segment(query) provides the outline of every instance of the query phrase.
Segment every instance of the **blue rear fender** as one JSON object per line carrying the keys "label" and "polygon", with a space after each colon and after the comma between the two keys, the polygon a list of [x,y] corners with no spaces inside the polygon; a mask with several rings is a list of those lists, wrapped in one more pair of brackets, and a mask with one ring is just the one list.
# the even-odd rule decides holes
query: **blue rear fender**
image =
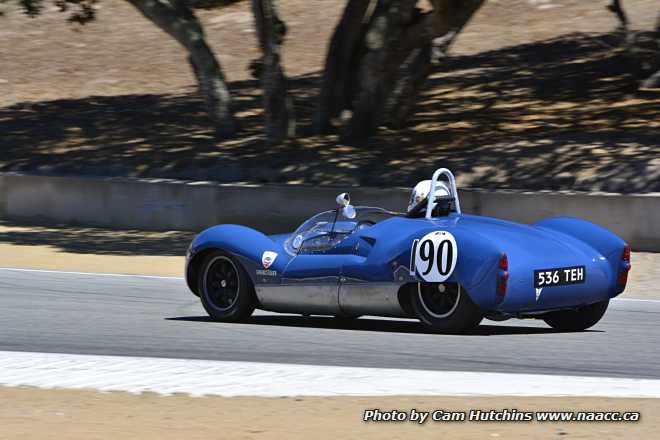
{"label": "blue rear fender", "polygon": [[[538,312],[548,310],[572,308],[605,300],[621,292],[616,283],[624,242],[606,229],[583,220],[563,217],[545,220],[531,226],[520,225],[510,228],[511,235],[504,231],[493,236],[493,240],[508,255],[509,271],[510,276],[506,294],[495,310],[509,313]],[[534,288],[534,270],[586,266],[587,282],[579,284],[544,287],[540,289]]]}
{"label": "blue rear fender", "polygon": [[625,243],[622,239],[607,229],[603,227],[582,219],[570,217],[556,217],[543,220],[534,224],[534,227],[550,229],[576,238],[589,245],[603,255],[606,256],[616,253],[618,259]]}
{"label": "blue rear fender", "polygon": [[488,235],[474,230],[460,227],[460,222],[455,229],[446,229],[454,235],[458,249],[458,257],[456,267],[448,282],[458,282],[466,290],[473,302],[483,310],[493,310],[502,299],[496,294],[497,282],[497,277],[499,270],[499,262],[504,252]]}
{"label": "blue rear fender", "polygon": [[609,295],[613,297],[621,293],[624,289],[617,286],[616,280],[620,271],[625,270],[625,264],[622,260],[622,253],[626,242],[606,228],[582,219],[570,217],[555,217],[538,222],[534,226],[541,228],[552,230],[556,232],[579,240],[592,248],[605,258],[609,265],[609,280],[613,288]]}
{"label": "blue rear fender", "polygon": [[239,260],[252,280],[255,281],[255,270],[263,267],[261,262],[263,253],[268,250],[278,254],[270,268],[280,275],[291,257],[284,251],[281,240],[274,240],[270,237],[254,229],[240,225],[224,224],[211,227],[203,231],[195,237],[191,244],[186,264],[186,278],[189,288],[196,293],[196,272],[205,254],[213,249],[222,250],[231,254]]}
{"label": "blue rear fender", "polygon": [[497,265],[503,252],[490,238],[474,229],[461,226],[460,216],[452,215],[444,218],[436,218],[431,220],[419,219],[395,218],[374,226],[363,234],[359,234],[367,237],[366,246],[372,245],[364,257],[353,257],[344,268],[344,275],[369,281],[392,281],[398,267],[410,268],[412,247],[414,240],[419,239],[434,231],[445,230],[454,235],[458,248],[457,266],[447,282],[457,282],[465,288],[474,302],[484,309],[493,309],[497,303],[496,286]]}

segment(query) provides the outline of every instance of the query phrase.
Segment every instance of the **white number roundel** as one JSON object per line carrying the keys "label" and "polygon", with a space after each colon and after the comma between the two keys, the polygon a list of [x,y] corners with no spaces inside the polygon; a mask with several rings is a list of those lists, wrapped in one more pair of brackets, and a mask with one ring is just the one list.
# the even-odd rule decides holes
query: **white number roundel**
{"label": "white number roundel", "polygon": [[450,277],[454,270],[457,262],[458,251],[455,237],[450,233],[446,231],[435,231],[426,235],[422,238],[414,241],[411,252],[411,275],[415,274],[427,282],[444,282]]}

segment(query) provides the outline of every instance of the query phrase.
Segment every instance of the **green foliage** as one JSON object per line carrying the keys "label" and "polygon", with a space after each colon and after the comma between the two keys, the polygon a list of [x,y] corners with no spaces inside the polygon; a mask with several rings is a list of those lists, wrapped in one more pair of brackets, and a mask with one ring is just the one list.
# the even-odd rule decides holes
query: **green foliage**
{"label": "green foliage", "polygon": [[[62,12],[68,14],[67,21],[83,25],[96,19],[96,11],[95,6],[99,0],[0,0],[0,4],[16,3],[27,16],[35,17],[41,14],[45,3],[49,1],[57,7]],[[183,0],[186,5],[192,8],[201,9],[212,9],[222,7],[243,0]],[[0,17],[4,14],[0,9]]]}
{"label": "green foliage", "polygon": [[[74,23],[83,24],[94,20],[96,11],[94,7],[98,0],[49,0],[62,12],[68,14],[67,21]],[[22,11],[27,15],[31,17],[36,17],[42,13],[46,0],[0,0],[2,4],[13,3],[17,4]],[[0,11],[1,16],[3,11]]]}

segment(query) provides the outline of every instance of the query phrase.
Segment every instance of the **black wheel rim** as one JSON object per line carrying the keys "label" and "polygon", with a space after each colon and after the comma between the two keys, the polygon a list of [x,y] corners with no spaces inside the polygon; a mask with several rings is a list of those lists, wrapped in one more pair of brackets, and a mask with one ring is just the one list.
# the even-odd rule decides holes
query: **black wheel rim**
{"label": "black wheel rim", "polygon": [[234,263],[228,257],[220,256],[212,260],[206,269],[204,283],[204,289],[208,300],[214,308],[223,311],[230,309],[234,304],[238,297],[240,284],[238,276],[238,271]]}
{"label": "black wheel rim", "polygon": [[420,302],[427,313],[435,318],[445,318],[451,315],[455,310],[460,299],[461,290],[459,285],[455,283],[421,283],[417,285]]}

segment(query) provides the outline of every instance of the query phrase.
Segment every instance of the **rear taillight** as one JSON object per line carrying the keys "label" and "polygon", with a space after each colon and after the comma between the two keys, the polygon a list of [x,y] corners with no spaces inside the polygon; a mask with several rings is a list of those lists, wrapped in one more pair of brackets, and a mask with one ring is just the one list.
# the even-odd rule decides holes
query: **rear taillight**
{"label": "rear taillight", "polygon": [[625,244],[622,253],[621,258],[622,262],[619,273],[617,277],[617,285],[622,289],[626,287],[627,282],[628,278],[628,274],[631,268],[631,257],[630,246],[627,244]]}
{"label": "rear taillight", "polygon": [[498,266],[500,270],[498,270],[497,279],[496,292],[499,297],[503,297],[506,295],[509,276],[508,268],[509,268],[508,262],[508,258],[506,254],[502,254],[499,261]]}
{"label": "rear taillight", "polygon": [[620,272],[617,279],[617,283],[619,287],[624,288],[626,287],[628,276],[628,271],[623,271],[621,272]]}
{"label": "rear taillight", "polygon": [[498,296],[503,297],[506,295],[507,288],[507,284],[509,277],[509,276],[508,272],[503,272],[498,275],[497,291],[496,289],[496,291]]}
{"label": "rear taillight", "polygon": [[628,262],[629,264],[631,260],[631,256],[630,247],[628,244],[625,244],[623,249],[622,256],[622,260]]}
{"label": "rear taillight", "polygon": [[508,271],[508,260],[507,253],[506,255],[505,253],[501,255],[499,262],[499,268],[505,271]]}

